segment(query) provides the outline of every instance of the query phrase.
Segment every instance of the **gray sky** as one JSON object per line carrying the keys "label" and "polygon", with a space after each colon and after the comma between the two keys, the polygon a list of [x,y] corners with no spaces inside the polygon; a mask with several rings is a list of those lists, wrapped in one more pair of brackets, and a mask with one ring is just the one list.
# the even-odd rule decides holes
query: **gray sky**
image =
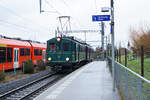
{"label": "gray sky", "polygon": [[[43,0],[42,3],[42,9],[46,11],[50,11],[54,12],[56,11],[59,13],[53,13],[47,12],[40,14],[39,11],[39,0],[1,0],[0,3],[0,10],[1,14],[0,19],[0,34],[3,35],[13,37],[20,37],[24,39],[28,39],[37,40],[43,42],[53,37],[54,37],[55,30],[58,25],[58,21],[57,17],[63,15],[68,15],[72,17],[71,20],[71,25],[73,30],[88,29],[100,29],[98,22],[92,22],[92,20],[91,16],[97,14],[105,14],[100,12],[101,11],[101,7],[109,7],[110,3],[109,5],[110,0]],[[115,38],[117,42],[122,40],[123,45],[125,45],[125,41],[129,40],[129,29],[131,26],[137,28],[142,24],[149,24],[150,22],[150,16],[149,12],[150,6],[150,1],[148,0],[114,0],[115,6]],[[91,41],[94,40],[100,40],[100,34],[96,33],[88,33],[87,35],[87,39]],[[109,24],[107,21],[106,26],[106,34],[108,35],[110,32]],[[84,40],[84,34],[80,33],[75,35],[75,36]],[[100,43],[92,43],[96,45]]]}

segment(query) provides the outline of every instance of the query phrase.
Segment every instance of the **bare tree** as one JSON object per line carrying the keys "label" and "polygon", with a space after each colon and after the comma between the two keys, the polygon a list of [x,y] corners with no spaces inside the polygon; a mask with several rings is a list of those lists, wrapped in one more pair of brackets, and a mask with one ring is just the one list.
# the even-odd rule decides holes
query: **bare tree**
{"label": "bare tree", "polygon": [[140,47],[143,46],[144,46],[144,51],[150,51],[150,27],[146,26],[147,27],[142,27],[138,30],[133,28],[130,28],[130,34],[131,42],[133,46],[130,48],[134,51],[132,52],[140,52]]}

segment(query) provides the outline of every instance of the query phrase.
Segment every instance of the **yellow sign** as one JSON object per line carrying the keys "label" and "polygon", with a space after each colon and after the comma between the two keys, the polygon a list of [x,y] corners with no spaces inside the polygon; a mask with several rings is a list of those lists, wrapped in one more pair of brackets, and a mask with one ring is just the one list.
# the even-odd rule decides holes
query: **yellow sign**
{"label": "yellow sign", "polygon": [[7,47],[7,45],[5,44],[0,44],[0,47]]}

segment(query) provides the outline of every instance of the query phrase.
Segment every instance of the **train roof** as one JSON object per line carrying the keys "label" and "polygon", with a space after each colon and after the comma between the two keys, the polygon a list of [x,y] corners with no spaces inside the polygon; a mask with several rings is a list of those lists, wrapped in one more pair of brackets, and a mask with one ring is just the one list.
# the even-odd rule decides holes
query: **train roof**
{"label": "train roof", "polygon": [[32,46],[35,47],[46,48],[46,44],[39,43],[35,43],[31,42]]}
{"label": "train roof", "polygon": [[47,41],[58,38],[62,38],[68,40],[73,41],[80,44],[85,45],[89,47],[91,47],[91,46],[83,41],[72,36],[68,37],[69,36],[65,37],[55,37],[51,39],[50,39]]}
{"label": "train roof", "polygon": [[37,47],[38,49],[38,47],[42,48],[46,48],[46,44],[38,42],[34,42],[30,40],[21,40],[9,38],[0,38],[0,46],[3,47],[7,47],[8,45],[11,46],[22,46],[31,47],[32,44],[33,47]]}
{"label": "train roof", "polygon": [[13,45],[20,46],[24,46],[31,47],[30,43],[26,41],[15,40],[13,39],[0,38],[0,45],[2,46]]}

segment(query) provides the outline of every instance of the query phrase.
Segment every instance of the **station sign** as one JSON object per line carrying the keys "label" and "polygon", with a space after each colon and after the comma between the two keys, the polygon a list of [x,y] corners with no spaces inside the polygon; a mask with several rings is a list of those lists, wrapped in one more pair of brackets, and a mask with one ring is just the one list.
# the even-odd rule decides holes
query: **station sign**
{"label": "station sign", "polygon": [[92,15],[92,20],[93,22],[100,21],[110,21],[110,15]]}

